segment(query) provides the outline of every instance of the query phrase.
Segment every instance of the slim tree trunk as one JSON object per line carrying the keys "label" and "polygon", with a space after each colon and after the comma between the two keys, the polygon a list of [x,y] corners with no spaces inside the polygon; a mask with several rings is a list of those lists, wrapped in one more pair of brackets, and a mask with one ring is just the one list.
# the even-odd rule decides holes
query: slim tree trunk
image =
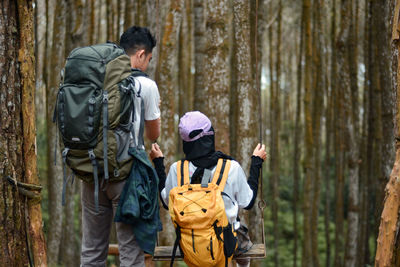
{"label": "slim tree trunk", "polygon": [[345,86],[346,137],[349,152],[348,159],[349,194],[348,221],[348,226],[346,239],[345,260],[345,266],[353,267],[356,266],[356,258],[358,242],[359,228],[359,154],[358,156],[359,148],[358,128],[359,123],[358,114],[358,100],[357,69],[357,61],[356,57],[357,53],[356,36],[355,28],[357,28],[356,21],[357,21],[356,12],[353,8],[353,2],[350,2],[347,8],[349,9],[347,13],[349,17],[348,20],[350,23],[348,26],[348,41],[344,40],[346,48],[346,55],[348,64],[344,70],[348,71],[348,76],[343,77],[342,85]]}
{"label": "slim tree trunk", "polygon": [[[63,167],[58,152],[56,155],[54,150],[58,145],[56,134],[58,130],[52,122],[51,124],[56,97],[60,80],[60,72],[64,63],[65,13],[65,0],[61,1],[57,1],[54,14],[53,37],[50,60],[50,68],[51,72],[47,89],[47,143],[48,149],[47,153],[48,165],[48,171],[47,175],[48,181],[49,217],[48,234],[47,238],[48,260],[49,265],[57,264],[61,239],[62,213],[61,199],[62,181],[63,177],[61,168]],[[54,165],[56,161],[58,165]]]}
{"label": "slim tree trunk", "polygon": [[313,5],[313,18],[314,23],[313,38],[313,64],[314,70],[313,85],[313,98],[312,117],[314,146],[313,157],[314,184],[313,189],[311,219],[311,226],[310,224],[312,239],[312,251],[313,267],[319,267],[318,234],[318,230],[320,199],[321,162],[321,121],[323,110],[323,92],[325,88],[323,78],[323,68],[324,64],[322,54],[324,49],[322,39],[318,36],[323,36],[322,31],[322,27],[321,10],[324,4],[322,0],[316,0]]}
{"label": "slim tree trunk", "polygon": [[279,137],[281,125],[281,107],[280,109],[281,101],[281,82],[280,84],[281,76],[281,52],[282,20],[282,1],[279,1],[277,8],[276,39],[276,43],[275,52],[276,56],[275,61],[275,85],[273,88],[273,94],[271,94],[271,103],[273,103],[271,110],[273,115],[270,122],[273,125],[271,133],[271,153],[270,166],[272,174],[271,180],[272,188],[272,201],[271,205],[272,209],[273,231],[274,241],[274,266],[279,266],[279,251],[278,247],[279,235],[279,221],[278,217],[279,203],[279,189],[280,167],[280,142]]}
{"label": "slim tree trunk", "polygon": [[310,0],[303,0],[305,36],[305,66],[304,77],[305,81],[304,88],[304,106],[305,128],[305,147],[304,170],[305,174],[304,185],[303,212],[304,219],[303,220],[303,232],[304,236],[303,241],[302,266],[305,267],[312,266],[312,245],[311,241],[312,239],[310,226],[311,224],[311,202],[313,175],[313,134],[311,113],[312,95],[311,81],[312,55],[312,46],[311,23],[311,4]]}
{"label": "slim tree trunk", "polygon": [[[20,47],[18,53],[18,61],[20,62],[22,95],[22,110],[23,136],[23,150],[25,182],[29,184],[39,185],[39,180],[37,167],[36,144],[36,134],[35,107],[35,60],[34,53],[33,10],[32,1],[18,1],[19,39]],[[42,266],[46,265],[46,253],[44,236],[42,230],[42,214],[39,200],[28,204],[29,224],[27,230],[31,244],[27,244],[31,247],[35,266]]]}
{"label": "slim tree trunk", "polygon": [[300,158],[301,152],[300,147],[301,127],[300,123],[301,107],[301,103],[302,75],[302,68],[304,41],[304,7],[303,5],[300,20],[301,27],[299,34],[299,44],[297,70],[297,79],[296,84],[297,88],[296,95],[296,112],[295,119],[294,142],[293,165],[293,178],[294,182],[293,195],[293,223],[294,241],[293,256],[294,254],[293,266],[297,267],[298,241],[298,217],[297,213],[298,209],[299,194],[300,174],[299,166],[300,164]]}

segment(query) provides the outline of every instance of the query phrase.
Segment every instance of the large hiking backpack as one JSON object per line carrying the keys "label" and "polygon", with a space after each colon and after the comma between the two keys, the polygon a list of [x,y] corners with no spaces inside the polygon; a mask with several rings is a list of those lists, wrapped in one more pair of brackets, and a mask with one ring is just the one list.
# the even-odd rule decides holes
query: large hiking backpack
{"label": "large hiking backpack", "polygon": [[[96,209],[98,205],[99,176],[104,176],[105,181],[113,181],[125,179],[128,175],[132,164],[132,158],[128,153],[129,145],[134,135],[132,123],[134,119],[134,97],[140,97],[140,92],[135,92],[135,77],[146,75],[138,70],[131,70],[130,60],[122,48],[112,43],[106,43],[91,46],[75,48],[67,58],[62,80],[58,93],[53,119],[57,124],[60,135],[64,172],[63,203],[65,202],[66,170],[65,165],[68,165],[75,175],[86,182],[95,183],[95,197]],[[141,130],[139,137],[143,135],[143,121],[141,121]]]}
{"label": "large hiking backpack", "polygon": [[177,166],[177,178],[178,186],[171,190],[169,196],[169,212],[176,231],[176,236],[171,263],[172,267],[178,245],[185,261],[188,266],[226,266],[231,259],[236,248],[237,244],[236,234],[228,220],[226,215],[224,202],[222,198],[224,187],[228,176],[231,160],[223,159],[219,159],[217,165],[214,175],[210,183],[208,183],[209,177],[203,176],[201,184],[190,184],[189,175],[189,161],[178,161]]}

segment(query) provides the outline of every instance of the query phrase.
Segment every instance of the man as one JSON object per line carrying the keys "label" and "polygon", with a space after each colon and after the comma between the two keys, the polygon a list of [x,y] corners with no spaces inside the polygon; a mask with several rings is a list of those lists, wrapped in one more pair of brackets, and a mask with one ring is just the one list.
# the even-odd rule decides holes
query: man
{"label": "man", "polygon": [[[99,212],[96,211],[93,199],[94,189],[94,185],[84,182],[82,184],[82,239],[81,266],[106,266],[106,262],[109,243],[110,230],[120,196],[124,187],[126,179],[116,182],[110,182],[104,186],[99,192]],[[125,51],[130,58],[131,67],[145,72],[152,57],[152,49],[156,46],[156,41],[154,37],[147,28],[134,26],[125,31],[120,38],[120,45]],[[143,101],[144,106],[145,134],[150,141],[154,141],[159,137],[160,131],[160,114],[159,105],[160,99],[158,89],[156,83],[147,77],[143,76],[135,77],[135,92],[140,91],[140,97]],[[116,223],[116,227],[120,256],[121,266],[144,266],[144,253],[139,246],[132,231],[132,226],[124,223]],[[136,96],[135,101],[134,119],[135,136],[131,136],[137,141],[139,137],[139,132],[141,105],[141,100]]]}
{"label": "man", "polygon": [[[209,119],[205,115],[198,111],[188,112],[180,119],[179,128],[179,132],[182,139],[185,158],[189,163],[188,167],[190,183],[193,184],[202,183],[203,176],[210,179],[214,176],[218,159],[222,158],[231,160],[228,176],[224,190],[223,200],[225,205],[225,212],[230,223],[237,232],[240,227],[240,222],[238,219],[238,214],[239,208],[250,209],[253,207],[257,194],[259,173],[263,162],[267,156],[264,145],[258,144],[254,150],[251,162],[249,179],[247,179],[244,172],[239,163],[234,160],[229,156],[219,151],[215,151],[214,138],[214,130]],[[170,168],[167,177],[165,175],[162,152],[157,144],[153,144],[150,155],[155,165],[156,170],[160,180],[159,187],[162,202],[166,209],[169,203],[169,194],[172,189],[178,186],[177,177],[178,173],[177,168],[177,162],[173,163]],[[247,260],[237,261],[238,266],[249,266],[249,261]]]}

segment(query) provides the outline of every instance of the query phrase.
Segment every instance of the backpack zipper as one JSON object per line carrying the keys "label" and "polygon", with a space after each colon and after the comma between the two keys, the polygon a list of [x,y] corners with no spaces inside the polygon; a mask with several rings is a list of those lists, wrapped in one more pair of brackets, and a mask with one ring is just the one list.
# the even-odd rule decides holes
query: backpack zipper
{"label": "backpack zipper", "polygon": [[192,240],[193,252],[196,253],[195,249],[194,236],[194,229],[192,229]]}
{"label": "backpack zipper", "polygon": [[212,260],[215,260],[213,253],[213,248],[212,237],[210,237],[210,252]]}

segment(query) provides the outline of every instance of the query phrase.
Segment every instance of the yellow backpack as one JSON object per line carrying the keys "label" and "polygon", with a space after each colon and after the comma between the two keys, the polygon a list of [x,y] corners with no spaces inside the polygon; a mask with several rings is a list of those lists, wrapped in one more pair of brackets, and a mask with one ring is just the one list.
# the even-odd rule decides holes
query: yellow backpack
{"label": "yellow backpack", "polygon": [[222,196],[225,184],[228,177],[231,161],[226,159],[219,159],[215,173],[210,183],[203,180],[201,184],[190,184],[189,173],[189,161],[177,161],[177,178],[178,186],[172,189],[169,194],[169,212],[176,231],[176,236],[171,263],[172,267],[176,251],[178,244],[185,263],[189,266],[226,266],[231,259],[237,246],[236,234],[228,220],[226,215],[224,203]]}

